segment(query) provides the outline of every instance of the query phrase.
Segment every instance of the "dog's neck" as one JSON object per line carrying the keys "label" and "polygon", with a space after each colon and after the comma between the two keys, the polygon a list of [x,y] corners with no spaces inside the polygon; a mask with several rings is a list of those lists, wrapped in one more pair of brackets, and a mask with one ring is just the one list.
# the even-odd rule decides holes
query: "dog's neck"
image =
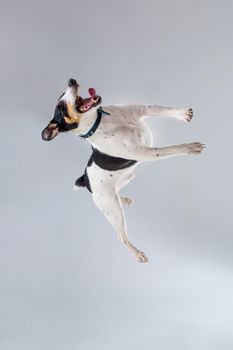
{"label": "dog's neck", "polygon": [[88,111],[84,114],[82,116],[80,119],[79,124],[77,129],[72,130],[74,133],[80,135],[80,134],[84,134],[90,130],[93,125],[94,124],[97,117],[97,108],[92,108],[92,109]]}

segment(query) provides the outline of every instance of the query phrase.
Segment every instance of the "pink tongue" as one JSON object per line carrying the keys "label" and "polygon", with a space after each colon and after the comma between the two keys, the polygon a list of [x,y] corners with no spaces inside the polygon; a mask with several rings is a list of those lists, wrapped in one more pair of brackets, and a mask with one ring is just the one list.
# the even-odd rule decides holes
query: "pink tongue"
{"label": "pink tongue", "polygon": [[93,88],[89,88],[89,90],[88,91],[90,96],[92,97],[96,96],[96,90]]}
{"label": "pink tongue", "polygon": [[87,107],[85,106],[91,107],[92,103],[94,102],[94,98],[96,95],[96,90],[93,88],[89,88],[88,90],[89,94],[91,97],[86,100],[87,101],[83,103],[82,107]]}

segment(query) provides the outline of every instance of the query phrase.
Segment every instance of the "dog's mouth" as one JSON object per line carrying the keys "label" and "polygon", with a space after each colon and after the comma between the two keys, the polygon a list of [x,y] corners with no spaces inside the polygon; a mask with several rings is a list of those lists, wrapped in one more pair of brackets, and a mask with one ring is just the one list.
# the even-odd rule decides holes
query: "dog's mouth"
{"label": "dog's mouth", "polygon": [[93,88],[89,88],[88,92],[89,92],[90,97],[84,99],[79,96],[77,96],[76,101],[76,108],[78,112],[82,113],[86,112],[92,108],[95,107],[101,103],[101,97],[96,94],[96,90]]}

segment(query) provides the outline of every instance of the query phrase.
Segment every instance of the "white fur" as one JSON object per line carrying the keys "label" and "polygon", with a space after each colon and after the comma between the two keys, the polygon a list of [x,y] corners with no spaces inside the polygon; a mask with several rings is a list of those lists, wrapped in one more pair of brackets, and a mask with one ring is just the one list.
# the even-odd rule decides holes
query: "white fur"
{"label": "white fur", "polygon": [[[150,129],[143,119],[152,116],[165,117],[169,117],[184,121],[190,121],[192,117],[192,110],[188,109],[177,109],[158,106],[130,105],[126,106],[106,106],[102,109],[111,115],[103,115],[101,122],[97,130],[91,137],[87,139],[92,145],[100,151],[109,155],[139,161],[134,165],[126,169],[115,171],[107,171],[100,168],[94,163],[87,168],[87,172],[92,190],[92,196],[96,205],[102,212],[114,228],[117,234],[118,239],[131,251],[139,262],[145,262],[148,260],[144,253],[136,248],[129,240],[127,233],[126,221],[123,209],[123,205],[130,204],[131,200],[119,195],[119,191],[129,183],[134,176],[135,169],[140,162],[148,160],[156,160],[174,156],[200,153],[204,146],[198,142],[186,144],[157,148],[152,147],[153,143],[153,137]],[[77,129],[73,130],[74,133],[81,134],[86,133],[93,125],[97,116],[96,107],[83,114]]]}
{"label": "white fur", "polygon": [[[63,100],[74,105],[76,97],[77,89],[74,90],[74,88],[68,86],[64,94],[60,99],[61,100]],[[75,90],[75,94],[74,92]]]}

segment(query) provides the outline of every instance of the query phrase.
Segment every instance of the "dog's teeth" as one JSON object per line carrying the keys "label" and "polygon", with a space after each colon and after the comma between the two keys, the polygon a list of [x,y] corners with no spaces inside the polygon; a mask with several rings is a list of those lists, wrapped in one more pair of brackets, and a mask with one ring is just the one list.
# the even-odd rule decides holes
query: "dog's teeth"
{"label": "dog's teeth", "polygon": [[80,108],[81,111],[86,111],[90,109],[92,105],[90,105],[92,104],[81,107]]}

